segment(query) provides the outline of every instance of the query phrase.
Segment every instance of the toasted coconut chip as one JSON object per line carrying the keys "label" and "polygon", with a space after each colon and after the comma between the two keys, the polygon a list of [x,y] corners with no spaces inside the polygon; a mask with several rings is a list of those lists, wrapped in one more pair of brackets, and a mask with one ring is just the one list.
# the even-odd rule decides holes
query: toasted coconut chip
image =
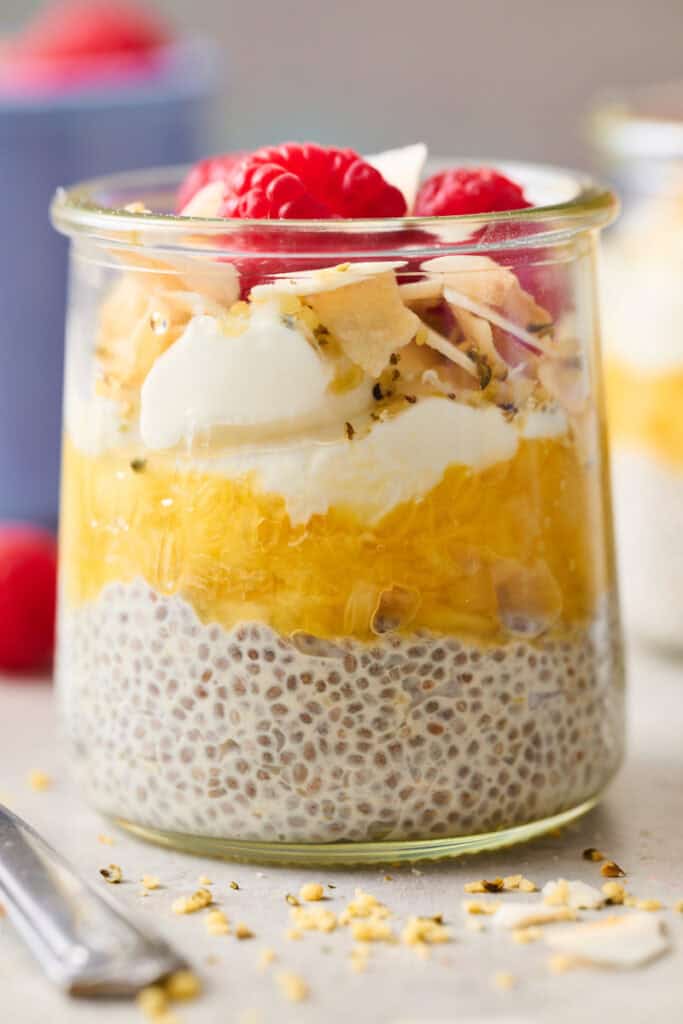
{"label": "toasted coconut chip", "polygon": [[308,294],[307,300],[321,321],[339,343],[347,356],[371,376],[378,377],[387,365],[392,354],[407,345],[415,336],[421,325],[419,318],[402,303],[393,272],[389,271],[341,288]]}
{"label": "toasted coconut chip", "polygon": [[499,327],[518,340],[531,351],[537,354],[541,353],[551,357],[556,355],[555,349],[537,335],[527,330],[495,310],[471,299],[466,295],[447,286],[444,290],[444,297],[449,304],[454,307],[457,316],[457,309],[461,308],[482,318]]}
{"label": "toasted coconut chip", "polygon": [[408,214],[413,209],[422,173],[427,156],[427,147],[423,143],[419,143],[367,156],[365,158],[384,178],[388,183],[399,189],[405,198]]}
{"label": "toasted coconut chip", "polygon": [[443,287],[450,287],[467,295],[474,301],[502,308],[512,290],[520,289],[519,282],[513,272],[497,263],[491,257],[452,254],[431,259],[422,263],[421,268],[424,272],[440,281]]}
{"label": "toasted coconut chip", "polygon": [[423,324],[422,331],[425,331],[424,338],[424,343],[463,369],[471,376],[475,378],[479,377],[478,371],[474,362],[453,343],[425,324]]}
{"label": "toasted coconut chip", "polygon": [[370,621],[370,627],[373,633],[380,635],[400,629],[410,623],[414,618],[420,605],[421,599],[419,591],[398,585],[393,585],[390,589],[382,591]]}
{"label": "toasted coconut chip", "polygon": [[204,186],[193,196],[182,210],[180,215],[189,217],[210,218],[217,218],[226,190],[225,183],[221,181],[213,181]]}
{"label": "toasted coconut chip", "polygon": [[407,283],[399,285],[399,290],[402,300],[408,304],[412,302],[419,302],[440,299],[443,293],[443,283],[437,279],[433,278],[426,278],[420,281]]}
{"label": "toasted coconut chip", "polygon": [[544,904],[550,906],[566,906],[576,910],[583,909],[597,909],[605,903],[605,896],[597,889],[579,880],[571,881],[564,879],[559,879],[547,883],[542,890]]}
{"label": "toasted coconut chip", "polygon": [[507,929],[519,929],[565,921],[573,921],[576,917],[575,911],[568,907],[551,907],[543,905],[517,902],[507,902],[496,911],[493,917],[493,922],[496,927]]}
{"label": "toasted coconut chip", "polygon": [[296,274],[282,274],[274,275],[270,283],[254,286],[251,290],[251,298],[271,297],[274,293],[306,296],[335,291],[394,271],[406,265],[406,261],[366,261],[364,262],[345,263],[319,269],[303,271]]}
{"label": "toasted coconut chip", "polygon": [[603,966],[619,968],[633,968],[652,960],[668,950],[669,944],[663,924],[659,918],[647,913],[635,913],[609,917],[595,922],[579,924],[554,930],[546,934],[545,938],[550,947],[560,953]]}
{"label": "toasted coconut chip", "polygon": [[498,351],[494,343],[491,325],[486,319],[475,315],[468,311],[461,308],[453,311],[457,321],[464,335],[467,342],[475,347],[487,360],[495,376],[504,379],[507,375],[509,368],[507,363]]}

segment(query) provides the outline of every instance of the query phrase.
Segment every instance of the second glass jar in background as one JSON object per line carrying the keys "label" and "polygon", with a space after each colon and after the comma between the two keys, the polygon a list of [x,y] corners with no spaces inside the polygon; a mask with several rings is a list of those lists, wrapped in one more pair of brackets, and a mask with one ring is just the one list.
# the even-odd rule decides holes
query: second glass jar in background
{"label": "second glass jar in background", "polygon": [[616,529],[625,624],[633,636],[674,652],[683,653],[683,373],[683,105],[683,83],[642,89],[605,103],[595,112],[593,137],[604,166],[625,197],[625,214],[605,244],[602,279],[608,415],[611,439]]}
{"label": "second glass jar in background", "polygon": [[128,176],[59,195],[52,210],[57,226],[72,237],[72,282],[66,382],[58,676],[61,707],[77,775],[94,805],[147,836],[214,853],[335,860],[432,856],[522,838],[580,813],[595,801],[619,765],[623,735],[623,688],[595,307],[594,262],[598,231],[613,215],[614,197],[591,183],[551,170],[519,166],[511,171],[541,208],[484,216],[365,222],[230,222],[136,214],[118,209],[136,199],[146,208],[171,209],[177,177]]}

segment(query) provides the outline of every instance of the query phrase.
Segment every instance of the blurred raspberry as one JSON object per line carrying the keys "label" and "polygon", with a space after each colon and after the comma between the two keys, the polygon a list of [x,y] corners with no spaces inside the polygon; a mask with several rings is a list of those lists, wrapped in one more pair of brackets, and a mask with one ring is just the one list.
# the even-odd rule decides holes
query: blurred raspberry
{"label": "blurred raspberry", "polygon": [[526,208],[532,205],[525,198],[520,186],[494,169],[485,167],[460,167],[435,174],[422,185],[418,193],[414,211],[416,216],[445,216],[484,213]]}
{"label": "blurred raspberry", "polygon": [[231,172],[235,167],[247,154],[241,151],[237,151],[203,159],[194,164],[179,186],[176,202],[176,210],[180,213],[197,193],[208,184],[217,181],[227,181]]}
{"label": "blurred raspberry", "polygon": [[169,41],[169,34],[162,21],[149,12],[131,4],[114,0],[65,0],[52,5],[29,25],[11,46],[15,53],[34,58],[58,59],[112,55],[145,55]]}
{"label": "blurred raspberry", "polygon": [[219,215],[232,218],[308,219],[400,217],[406,214],[405,199],[398,189],[388,184],[379,172],[353,151],[307,143],[288,143],[281,146],[261,148],[245,158],[228,178],[226,197]]}
{"label": "blurred raspberry", "polygon": [[51,533],[29,526],[7,525],[0,528],[0,670],[12,672],[37,671],[49,667],[53,654],[55,627],[57,544]]}

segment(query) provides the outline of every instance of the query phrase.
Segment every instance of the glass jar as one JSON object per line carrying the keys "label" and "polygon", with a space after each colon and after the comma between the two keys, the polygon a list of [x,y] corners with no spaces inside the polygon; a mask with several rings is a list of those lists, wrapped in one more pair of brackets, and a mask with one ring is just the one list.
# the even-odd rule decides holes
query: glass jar
{"label": "glass jar", "polygon": [[594,284],[597,232],[614,214],[614,196],[586,179],[540,167],[505,165],[537,206],[523,211],[463,217],[374,221],[231,221],[170,216],[178,173],[130,174],[57,194],[53,222],[73,240],[66,374],[58,676],[61,710],[77,776],[95,806],[139,834],[191,850],[257,859],[353,862],[454,854],[522,839],[567,821],[593,805],[621,762],[623,731],[623,686]]}
{"label": "glass jar", "polygon": [[625,197],[625,215],[607,241],[602,277],[608,418],[611,436],[616,531],[625,621],[630,634],[669,651],[683,651],[683,540],[680,527],[683,516],[683,112],[683,85],[646,88],[602,105],[596,113],[593,136],[609,175],[618,182]]}

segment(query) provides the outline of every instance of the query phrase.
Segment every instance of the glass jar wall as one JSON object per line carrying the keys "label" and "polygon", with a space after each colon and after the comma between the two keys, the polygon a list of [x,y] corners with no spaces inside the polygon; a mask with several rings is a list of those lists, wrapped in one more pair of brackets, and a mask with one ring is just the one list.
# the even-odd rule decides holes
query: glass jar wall
{"label": "glass jar wall", "polygon": [[619,765],[623,732],[623,689],[597,327],[594,262],[598,231],[613,215],[614,198],[591,182],[548,169],[516,166],[536,208],[484,216],[379,221],[249,222],[166,216],[178,175],[129,175],[58,194],[52,210],[57,227],[72,237],[72,274],[66,375],[58,676],[62,715],[76,773],[95,806],[146,835],[193,849],[266,859],[352,860],[431,856],[519,839],[576,815],[593,803]]}

